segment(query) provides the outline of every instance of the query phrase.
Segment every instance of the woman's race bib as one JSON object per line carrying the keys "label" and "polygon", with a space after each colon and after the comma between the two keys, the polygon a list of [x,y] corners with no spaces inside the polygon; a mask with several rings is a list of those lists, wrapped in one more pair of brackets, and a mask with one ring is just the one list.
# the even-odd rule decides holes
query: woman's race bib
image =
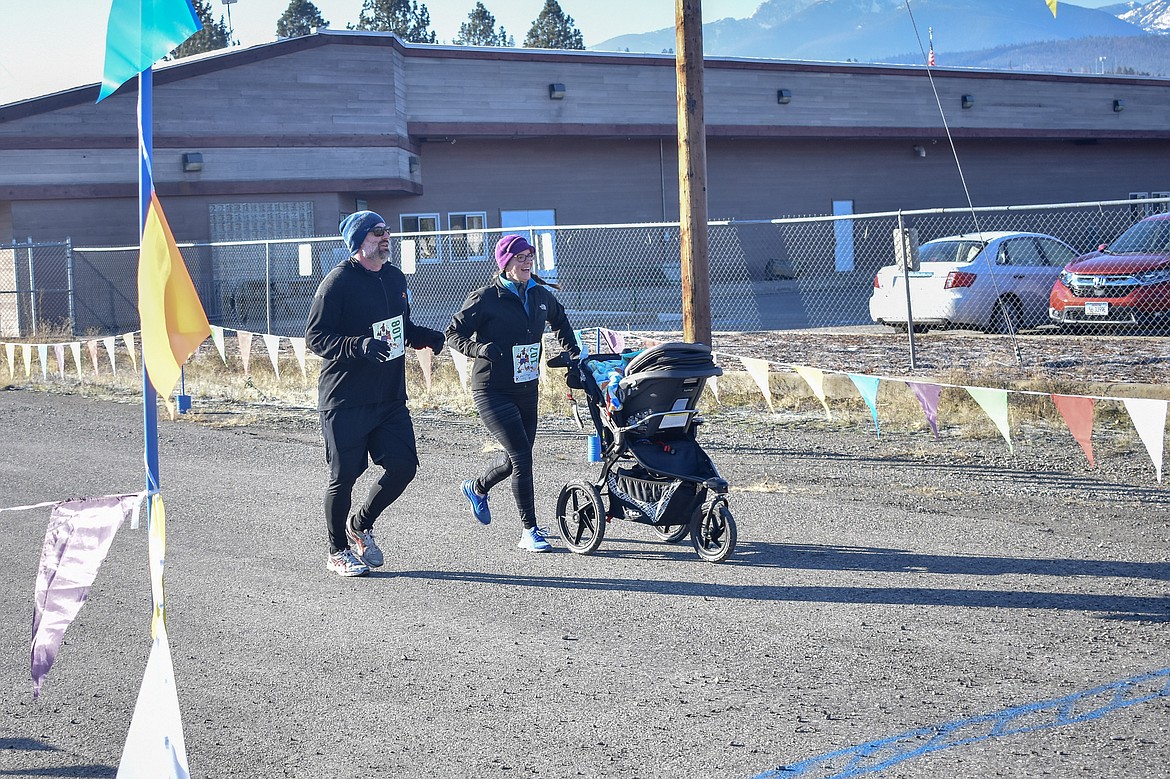
{"label": "woman's race bib", "polygon": [[539,342],[527,345],[516,345],[512,347],[514,376],[514,383],[522,383],[536,380],[539,376],[539,365],[541,345]]}
{"label": "woman's race bib", "polygon": [[373,323],[372,329],[374,337],[386,341],[391,348],[389,359],[395,359],[403,356],[405,352],[405,344],[403,315]]}

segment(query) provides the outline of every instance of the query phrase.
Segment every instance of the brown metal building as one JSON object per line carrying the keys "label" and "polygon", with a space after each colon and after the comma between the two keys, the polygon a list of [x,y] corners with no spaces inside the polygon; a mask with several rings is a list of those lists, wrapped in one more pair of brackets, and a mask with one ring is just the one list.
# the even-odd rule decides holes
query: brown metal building
{"label": "brown metal building", "polygon": [[[335,235],[339,216],[365,205],[406,231],[519,225],[651,222],[678,219],[674,56],[406,45],[391,34],[326,30],[309,36],[187,59],[155,70],[153,177],[179,242]],[[761,219],[785,215],[877,211],[967,204],[927,71],[915,67],[711,58],[705,64],[710,218]],[[934,70],[933,79],[975,205],[1099,200],[1170,191],[1170,81],[1131,77]],[[98,105],[96,84],[0,107],[0,242],[71,239],[77,245],[133,244],[137,242],[136,79]]]}

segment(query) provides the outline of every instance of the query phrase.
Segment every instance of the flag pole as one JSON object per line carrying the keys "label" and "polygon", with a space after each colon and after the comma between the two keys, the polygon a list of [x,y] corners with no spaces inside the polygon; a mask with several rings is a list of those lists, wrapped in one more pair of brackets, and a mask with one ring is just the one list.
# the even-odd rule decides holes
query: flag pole
{"label": "flag pole", "polygon": [[[139,127],[139,151],[140,251],[153,189],[152,170],[152,110],[153,90],[152,67],[146,67],[139,75],[138,123]],[[146,489],[150,494],[159,491],[158,424],[157,397],[147,369],[144,353],[142,376],[144,412],[144,461],[146,473]]]}

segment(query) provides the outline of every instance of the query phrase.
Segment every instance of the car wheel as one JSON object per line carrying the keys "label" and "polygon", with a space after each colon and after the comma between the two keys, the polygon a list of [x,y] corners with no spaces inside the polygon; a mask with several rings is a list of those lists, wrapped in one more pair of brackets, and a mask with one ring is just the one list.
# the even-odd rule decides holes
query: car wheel
{"label": "car wheel", "polygon": [[1018,332],[1022,321],[1022,313],[1019,301],[1013,298],[1000,298],[996,303],[992,311],[987,328],[987,333],[1006,334]]}

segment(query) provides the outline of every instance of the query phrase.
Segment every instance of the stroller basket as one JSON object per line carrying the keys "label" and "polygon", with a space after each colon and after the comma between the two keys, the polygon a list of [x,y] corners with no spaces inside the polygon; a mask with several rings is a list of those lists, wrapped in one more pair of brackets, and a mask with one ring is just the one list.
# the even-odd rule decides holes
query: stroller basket
{"label": "stroller basket", "polygon": [[617,468],[611,471],[607,480],[611,499],[610,514],[617,514],[622,509],[629,509],[651,520],[653,524],[681,525],[687,523],[698,502],[697,490],[694,483],[655,475],[636,465],[629,468]]}

